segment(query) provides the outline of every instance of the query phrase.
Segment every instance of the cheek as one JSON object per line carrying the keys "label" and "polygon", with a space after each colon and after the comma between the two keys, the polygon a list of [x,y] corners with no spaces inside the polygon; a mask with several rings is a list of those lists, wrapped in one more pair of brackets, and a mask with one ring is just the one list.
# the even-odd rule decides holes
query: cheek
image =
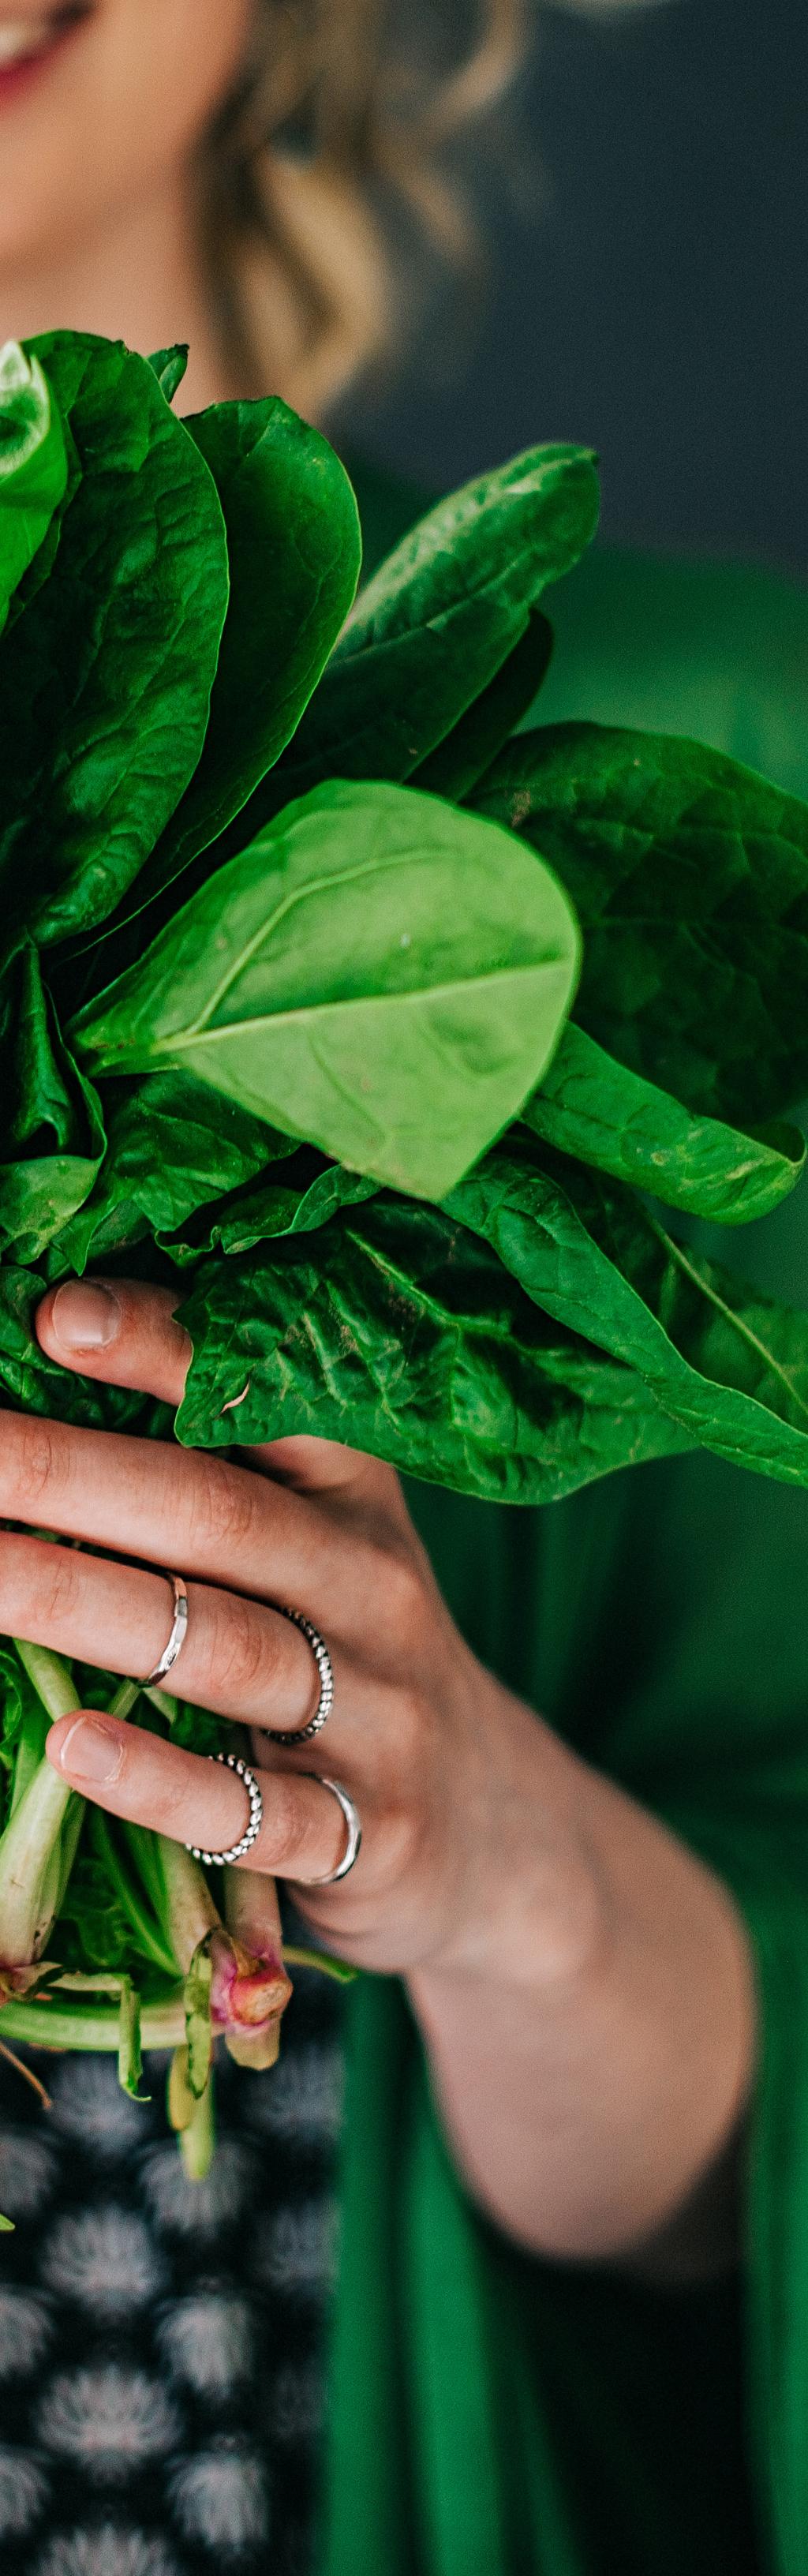
{"label": "cheek", "polygon": [[0,107],[0,270],[51,246],[55,236],[64,246],[91,240],[94,227],[129,209],[186,158],[238,77],[263,0],[100,0],[91,18],[21,97]]}

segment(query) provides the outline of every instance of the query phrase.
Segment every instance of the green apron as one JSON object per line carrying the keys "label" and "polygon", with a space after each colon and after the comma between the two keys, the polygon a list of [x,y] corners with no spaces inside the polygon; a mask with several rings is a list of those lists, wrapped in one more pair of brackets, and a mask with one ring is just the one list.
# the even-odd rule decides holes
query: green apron
{"label": "green apron", "polygon": [[[420,2045],[399,1985],[367,1977],[351,1992],[341,2271],[332,2354],[327,2479],[319,2576],[781,2576],[808,2576],[808,1644],[803,1607],[808,1579],[808,1498],[700,1454],[626,1472],[540,1513],[489,1507],[421,1486],[409,1497],[452,1611],[475,1650],[579,1748],[672,1825],[732,1886],[753,1940],[760,1994],[760,2059],[746,2161],[746,2258],[740,2279],[680,2290],[655,2291],[608,2273],[525,2257],[476,2212],[451,2164],[432,2108]],[[550,602],[559,642],[541,719],[581,714],[695,731],[808,794],[807,601],[778,577],[725,567],[656,566],[598,555]],[[803,1190],[772,1222],[733,1238],[733,1256],[749,1275],[805,1303],[808,1208]],[[368,501],[377,546],[397,533],[395,508],[378,485]]]}

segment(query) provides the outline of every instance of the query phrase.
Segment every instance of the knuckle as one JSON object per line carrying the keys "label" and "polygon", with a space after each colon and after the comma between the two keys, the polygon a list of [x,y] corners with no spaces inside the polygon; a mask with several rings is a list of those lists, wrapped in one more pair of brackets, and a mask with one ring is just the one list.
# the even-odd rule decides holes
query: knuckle
{"label": "knuckle", "polygon": [[48,1550],[47,1561],[40,1574],[39,1599],[45,1618],[56,1625],[75,1608],[80,1587],[80,1562],[76,1555],[68,1549],[53,1546]]}
{"label": "knuckle", "polygon": [[409,1549],[396,1545],[390,1538],[374,1547],[369,1572],[371,1594],[383,1607],[385,1624],[395,1639],[409,1644],[418,1632],[423,1616],[424,1590],[421,1569]]}
{"label": "knuckle", "polygon": [[244,1545],[252,1535],[255,1517],[255,1497],[251,1491],[249,1478],[218,1457],[195,1454],[191,1490],[191,1530],[193,1542],[209,1549]]}
{"label": "knuckle", "polygon": [[251,1698],[258,1682],[267,1678],[266,1664],[260,1623],[251,1602],[237,1595],[223,1595],[214,1608],[208,1661],[211,1678],[236,1699]]}
{"label": "knuckle", "polygon": [[302,1833],[299,1792],[295,1781],[288,1775],[264,1772],[260,1775],[265,1807],[264,1831],[273,1855],[273,1865],[278,1872],[291,1874],[300,1856]]}
{"label": "knuckle", "polygon": [[64,1446],[56,1426],[39,1417],[13,1417],[13,1427],[8,1426],[4,1482],[10,1502],[19,1506],[19,1517],[27,1517],[32,1505],[38,1505],[46,1496],[50,1501],[63,1479]]}

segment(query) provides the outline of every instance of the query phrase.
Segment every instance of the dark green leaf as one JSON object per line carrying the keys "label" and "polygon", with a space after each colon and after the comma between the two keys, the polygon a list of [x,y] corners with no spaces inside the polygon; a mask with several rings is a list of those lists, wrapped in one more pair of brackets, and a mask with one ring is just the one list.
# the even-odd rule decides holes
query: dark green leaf
{"label": "dark green leaf", "polygon": [[575,904],[586,938],[576,1017],[609,1052],[696,1111],[754,1127],[789,1110],[808,1090],[808,808],[716,751],[677,738],[571,723],[526,735],[503,752],[472,797],[476,810],[513,827],[556,870]]}
{"label": "dark green leaf", "polygon": [[306,1432],[364,1447],[416,1477],[485,1497],[523,1503],[552,1500],[613,1469],[695,1445],[658,1407],[639,1377],[541,1317],[492,1254],[437,1210],[402,1206],[388,1196],[336,1219],[322,1234],[212,1263],[202,1271],[181,1314],[195,1349],[177,1427],[180,1439],[208,1447],[230,1444],[235,1432],[246,1443]]}
{"label": "dark green leaf", "polygon": [[659,1403],[696,1444],[784,1481],[808,1485],[808,1317],[765,1297],[672,1239],[630,1192],[537,1149],[534,1168],[500,1147],[450,1197],[447,1210],[459,1221],[483,1236],[542,1312],[589,1339],[641,1375]]}
{"label": "dark green leaf", "polygon": [[43,541],[66,489],[68,468],[64,436],[59,412],[36,356],[28,357],[16,342],[8,342],[0,354],[0,630],[5,625],[11,599]]}
{"label": "dark green leaf", "polygon": [[572,997],[578,970],[578,933],[572,912],[553,878],[512,838],[411,789],[334,782],[293,807],[194,896],[135,967],[76,1017],[72,1035],[85,1062],[108,1073],[184,1067],[269,1123],[314,1142],[336,1160],[425,1197],[440,1197],[519,1107],[551,1056]]}
{"label": "dark green leaf", "polygon": [[101,1970],[119,1974],[142,1973],[142,1953],[123,1908],[119,1904],[116,1887],[101,1859],[83,1846],[72,1870],[59,1912],[58,1958],[63,1969],[85,1975]]}
{"label": "dark green leaf", "polygon": [[[216,406],[185,421],[216,483],[226,523],[231,592],[204,746],[195,772],[137,890],[139,899],[156,894],[236,816],[290,738],[315,687],[353,599],[359,571],[361,547],[357,504],[345,470],[327,441],[277,398]],[[242,842],[252,838],[249,814],[243,818]]]}
{"label": "dark green leaf", "polygon": [[188,357],[188,344],[174,344],[149,354],[148,360],[167,402],[172,403],[186,373]]}
{"label": "dark green leaf", "polygon": [[128,887],[182,793],[199,757],[227,599],[227,565],[224,527],[215,488],[197,448],[167,406],[149,365],[119,345],[63,332],[33,343],[68,427],[76,466],[56,520],[58,577],[40,582],[0,644],[0,764],[3,780],[0,873],[5,942],[13,946],[20,924],[47,943],[100,922]]}
{"label": "dark green leaf", "polygon": [[545,587],[570,570],[594,534],[598,505],[597,477],[591,452],[570,445],[534,448],[447,498],[407,535],[360,594],[319,690],[271,787],[276,795],[297,796],[328,776],[407,778],[487,687],[521,637]]}
{"label": "dark green leaf", "polygon": [[256,1185],[234,1193],[220,1204],[214,1217],[203,1207],[188,1240],[163,1234],[160,1238],[161,1246],[181,1266],[198,1262],[202,1254],[221,1248],[230,1255],[245,1252],[261,1241],[319,1229],[344,1206],[359,1204],[376,1194],[377,1183],[333,1163],[324,1165],[321,1157],[305,1146],[296,1151],[287,1167],[271,1168]]}
{"label": "dark green leaf", "polygon": [[799,1130],[774,1126],[767,1135],[746,1135],[715,1120],[696,1117],[673,1098],[611,1057],[581,1028],[568,1023],[542,1084],[522,1110],[523,1121],[551,1146],[692,1214],[735,1226],[763,1217],[791,1192],[806,1166],[806,1143]]}
{"label": "dark green leaf", "polygon": [[526,629],[493,679],[445,737],[411,775],[410,783],[459,803],[484,774],[500,749],[530,710],[549,667],[553,643],[552,627],[541,611],[531,611]]}
{"label": "dark green leaf", "polygon": [[183,1071],[181,1079],[170,1072],[144,1082],[126,1080],[107,1086],[104,1107],[109,1147],[94,1189],[79,1212],[55,1240],[48,1265],[54,1275],[99,1263],[150,1235],[161,1242],[210,1201],[218,1203],[262,1171],[269,1160],[294,1152],[294,1140],[272,1134],[267,1126]]}
{"label": "dark green leaf", "polygon": [[0,981],[0,1057],[3,1067],[3,1101],[0,1119],[0,1250],[12,1249],[17,1261],[37,1261],[58,1231],[90,1195],[106,1145],[100,1106],[94,1087],[78,1069],[61,1034],[42,975],[37,951],[26,941]]}

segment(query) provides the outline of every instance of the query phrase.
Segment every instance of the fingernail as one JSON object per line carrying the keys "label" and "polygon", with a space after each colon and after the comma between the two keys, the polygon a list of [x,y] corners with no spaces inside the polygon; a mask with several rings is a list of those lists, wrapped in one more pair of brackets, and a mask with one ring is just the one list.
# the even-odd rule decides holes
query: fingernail
{"label": "fingernail", "polygon": [[52,1308],[52,1321],[55,1337],[65,1348],[73,1351],[105,1348],[117,1337],[121,1321],[121,1311],[118,1299],[110,1288],[96,1281],[72,1280],[62,1284],[57,1291]]}
{"label": "fingernail", "polygon": [[97,1719],[81,1716],[69,1729],[60,1749],[59,1762],[72,1779],[100,1784],[111,1784],[119,1777],[123,1760],[123,1746],[117,1733]]}

